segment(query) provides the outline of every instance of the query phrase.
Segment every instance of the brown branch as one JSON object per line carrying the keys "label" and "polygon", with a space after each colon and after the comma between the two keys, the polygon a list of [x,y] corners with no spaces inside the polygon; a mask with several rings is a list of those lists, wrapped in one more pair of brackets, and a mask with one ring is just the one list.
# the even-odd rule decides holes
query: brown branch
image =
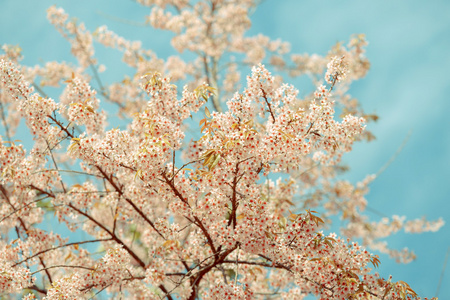
{"label": "brown branch", "polygon": [[111,238],[107,238],[109,239],[99,239],[86,241],[74,242],[69,243],[57,246],[47,249],[40,251],[26,258],[21,261],[14,264],[13,267],[14,267],[27,261],[39,255],[43,254],[47,252],[61,248],[68,247],[73,245],[77,245],[89,243],[100,242],[105,241],[109,241],[113,239]]}
{"label": "brown branch", "polygon": [[[7,139],[10,141],[13,139],[11,139],[10,130],[8,126],[8,122],[6,120],[6,116],[4,112],[5,110],[2,102],[0,97],[0,106],[2,121],[4,128],[5,126],[5,131]],[[4,93],[0,94],[0,95],[4,95],[2,94]]]}
{"label": "brown branch", "polygon": [[7,219],[11,216],[23,209],[33,204],[46,199],[48,197],[43,197],[45,198],[40,198],[30,202],[20,207],[13,211],[9,214],[4,217],[0,220],[0,223]]}
{"label": "brown branch", "polygon": [[118,186],[114,181],[112,175],[108,176],[104,170],[100,167],[99,166],[95,166],[100,172],[104,177],[114,188],[125,201],[132,206],[135,211],[156,231],[160,237],[162,237],[165,241],[166,239],[162,233],[156,228],[153,222],[149,219],[147,217],[133,202],[132,200],[126,197],[123,197],[123,193],[122,189],[118,187]]}
{"label": "brown branch", "polygon": [[[13,209],[13,210],[17,210],[16,209],[9,199],[7,192],[3,185],[0,185],[0,189],[5,198],[8,203]],[[27,227],[25,223],[22,219],[21,217],[18,217],[19,222],[24,230],[26,231],[24,232],[28,232],[29,229]],[[53,283],[52,278],[50,274],[46,269],[45,272],[48,278],[50,283]],[[44,262],[42,258],[39,257],[39,261],[41,265],[45,268],[46,268],[45,262]],[[18,239],[19,238],[21,238],[19,230],[17,230]]]}
{"label": "brown branch", "polygon": [[[68,204],[68,207],[72,208],[74,210],[78,213],[86,217],[87,218],[99,227],[108,233],[114,241],[123,246],[126,251],[141,265],[141,267],[145,269],[145,264],[131,249],[112,232],[108,229],[102,224],[96,220],[91,216],[89,214],[85,213],[71,204]],[[53,198],[55,198],[56,197],[52,194],[34,186],[35,185],[31,185],[29,186],[39,191],[48,195]]]}
{"label": "brown branch", "polygon": [[268,101],[266,91],[265,93],[264,89],[260,88],[263,94],[263,98],[264,98],[267,105],[268,105],[268,109],[270,113],[273,120],[273,123],[275,123],[275,119],[276,120],[273,112],[271,106],[270,102]]}
{"label": "brown branch", "polygon": [[171,179],[172,181],[173,179],[173,178],[177,176],[179,172],[183,170],[183,168],[193,163],[201,162],[203,160],[201,159],[199,160],[197,160],[186,163],[181,166],[182,167],[178,169],[175,173]]}
{"label": "brown branch", "polygon": [[[126,202],[130,204],[135,210],[164,240],[165,238],[161,232],[157,229],[152,221],[148,219],[146,215],[129,199],[125,197],[123,197],[123,193],[122,189],[117,186],[112,177],[112,175],[108,176],[104,170],[100,167],[96,165],[94,165],[97,169],[102,175],[114,188],[119,194],[121,196],[126,200]],[[75,137],[55,118],[51,116],[48,116],[51,120],[55,122],[60,128],[61,130],[65,131],[68,136],[72,138]],[[122,164],[120,166],[130,169],[134,171],[131,167],[128,167]],[[105,156],[107,155],[102,154]]]}
{"label": "brown branch", "polygon": [[29,286],[25,288],[28,289],[36,291],[42,294],[47,295],[47,291],[46,289],[42,289],[36,286],[37,285],[31,285],[33,286]]}
{"label": "brown branch", "polygon": [[78,213],[86,217],[87,218],[99,227],[108,233],[114,241],[123,246],[126,251],[134,258],[143,269],[146,269],[146,266],[144,262],[122,241],[112,232],[108,229],[102,224],[100,223],[91,216],[88,214],[75,207],[71,204],[67,205]]}
{"label": "brown branch", "polygon": [[33,275],[37,273],[51,269],[58,268],[77,268],[89,270],[91,271],[96,269],[88,267],[83,266],[73,265],[54,265],[52,266],[46,267],[43,269],[38,270],[31,273],[31,275]]}
{"label": "brown branch", "polygon": [[[200,272],[201,268],[201,266],[204,262],[208,260],[212,257],[217,256],[215,255],[219,253],[213,253],[212,255],[208,256],[201,261],[200,262],[196,262],[196,266],[190,269],[185,273],[175,272],[177,273],[165,273],[166,276],[182,276],[183,278],[169,291],[165,294],[169,294],[171,293],[182,284],[185,278],[190,278],[194,275],[191,275],[191,271],[192,272],[198,267]],[[198,274],[199,272],[195,273]]]}
{"label": "brown branch", "polygon": [[[194,216],[194,220],[196,221],[192,222],[197,225],[202,231],[208,241],[208,243],[213,253],[216,253],[217,251],[215,247],[211,237],[207,230],[202,223],[198,217]],[[168,178],[164,172],[160,173],[164,179],[164,181],[171,189],[176,196],[184,203],[190,207],[190,206],[186,197],[185,199],[174,185],[172,181]]]}
{"label": "brown branch", "polygon": [[238,206],[237,199],[237,190],[238,178],[237,178],[239,171],[239,166],[240,162],[237,162],[235,168],[233,181],[232,188],[232,197],[231,202],[232,206],[229,219],[228,222],[228,226],[233,225],[233,228],[235,228],[237,224],[236,215]]}
{"label": "brown branch", "polygon": [[217,84],[217,80],[213,77],[218,76],[214,74],[210,74],[210,72],[208,64],[206,54],[202,55],[202,59],[204,67],[205,74],[207,79],[207,84],[212,87],[216,89],[217,95],[214,93],[212,96],[212,100],[214,108],[217,112],[222,112],[222,109],[220,105],[219,98],[218,92],[219,94],[219,92]]}
{"label": "brown branch", "polygon": [[197,298],[198,294],[198,287],[203,277],[212,269],[223,262],[228,255],[234,251],[238,247],[238,243],[236,243],[235,246],[227,250],[220,255],[218,259],[217,259],[211,264],[201,269],[197,274],[191,281],[191,286],[193,290],[189,298],[189,300],[194,300]]}
{"label": "brown branch", "polygon": [[[283,269],[293,274],[295,272],[291,270],[291,266],[287,266],[281,263],[277,262],[266,256],[261,254],[257,255],[273,263],[271,265],[266,263],[266,266],[271,268],[275,267],[276,268]],[[312,283],[318,286],[323,289],[325,289],[331,292],[331,293],[335,293],[334,292],[333,288],[328,287],[323,284],[322,284],[311,279],[303,275],[299,276],[304,280]],[[380,300],[380,296],[377,294],[368,290],[364,290],[364,292],[366,292],[373,296],[379,298]],[[254,263],[248,262],[243,262],[242,263],[248,264],[252,264]],[[235,261],[227,261],[227,263],[235,263]]]}

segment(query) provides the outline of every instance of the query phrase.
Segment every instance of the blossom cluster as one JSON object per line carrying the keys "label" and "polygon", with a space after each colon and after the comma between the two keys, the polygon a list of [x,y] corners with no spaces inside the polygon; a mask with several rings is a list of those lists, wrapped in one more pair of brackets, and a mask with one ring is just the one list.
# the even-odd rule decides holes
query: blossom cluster
{"label": "blossom cluster", "polygon": [[97,63],[93,58],[94,52],[92,35],[85,27],[84,23],[78,24],[75,19],[69,20],[69,16],[62,8],[58,8],[55,6],[51,6],[47,11],[47,18],[50,22],[60,33],[70,41],[71,45],[71,53],[76,57],[83,68],[87,68],[89,65]]}
{"label": "blossom cluster", "polygon": [[104,112],[98,114],[96,111],[99,107],[100,101],[96,97],[96,91],[91,89],[91,88],[87,82],[78,77],[73,77],[68,83],[61,97],[61,104],[70,106],[67,110],[68,120],[78,125],[85,125],[87,134],[100,133],[105,125],[106,116]]}

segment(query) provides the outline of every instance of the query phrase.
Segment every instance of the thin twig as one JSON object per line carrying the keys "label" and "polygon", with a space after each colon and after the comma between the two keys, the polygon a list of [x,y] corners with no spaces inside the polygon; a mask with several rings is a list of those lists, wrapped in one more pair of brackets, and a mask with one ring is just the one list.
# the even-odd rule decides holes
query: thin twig
{"label": "thin twig", "polygon": [[436,300],[440,291],[440,289],[444,275],[446,268],[447,263],[450,252],[450,246],[447,250],[446,255],[442,269],[440,277],[436,291],[435,296]]}
{"label": "thin twig", "polygon": [[380,169],[375,175],[377,177],[383,173],[398,156],[403,149],[406,145],[408,141],[412,134],[412,130],[410,130],[400,146],[394,154],[385,165],[383,165]]}

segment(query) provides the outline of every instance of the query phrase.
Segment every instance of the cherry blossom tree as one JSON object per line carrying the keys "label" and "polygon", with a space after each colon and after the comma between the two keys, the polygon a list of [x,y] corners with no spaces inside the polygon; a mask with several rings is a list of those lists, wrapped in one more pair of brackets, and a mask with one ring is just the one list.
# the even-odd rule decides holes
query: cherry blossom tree
{"label": "cherry blossom tree", "polygon": [[[180,53],[189,52],[195,55],[195,60],[186,61],[182,55],[161,59],[137,41],[126,40],[104,26],[91,31],[57,7],[48,8],[48,19],[69,43],[78,64],[53,62],[31,67],[21,64],[22,55],[20,47],[4,45],[0,60],[0,105],[3,128],[0,146],[0,291],[5,299],[91,299],[101,292],[111,298],[146,299],[302,299],[309,295],[322,299],[420,299],[406,282],[382,278],[374,270],[381,261],[371,251],[386,253],[401,263],[415,259],[412,251],[390,249],[382,239],[399,230],[410,232],[437,231],[444,221],[411,220],[395,216],[374,223],[364,214],[370,182],[376,178],[371,174],[355,185],[336,177],[347,169],[340,159],[355,142],[374,139],[365,124],[378,118],[366,113],[348,93],[351,82],[365,76],[370,65],[364,54],[367,43],[363,35],[353,35],[348,43],[337,43],[326,56],[290,54],[289,44],[263,35],[250,36],[246,33],[251,24],[249,14],[258,4],[258,0],[137,0],[141,4],[152,8],[145,24],[173,32],[172,46]],[[133,68],[135,75],[107,85],[100,78],[105,68],[95,57],[94,42],[123,52],[123,62]],[[302,99],[295,87],[285,83],[289,77],[308,76],[317,88]],[[65,237],[63,233],[39,229],[48,219],[64,224],[71,232],[84,232],[85,239]],[[25,121],[35,143],[28,151],[14,139],[21,119]],[[119,117],[128,124],[125,130],[108,126],[112,118],[101,106],[101,101],[117,107]],[[338,234],[325,234],[334,215],[340,216],[343,226]],[[46,94],[46,87],[61,87],[60,95],[56,101]]]}

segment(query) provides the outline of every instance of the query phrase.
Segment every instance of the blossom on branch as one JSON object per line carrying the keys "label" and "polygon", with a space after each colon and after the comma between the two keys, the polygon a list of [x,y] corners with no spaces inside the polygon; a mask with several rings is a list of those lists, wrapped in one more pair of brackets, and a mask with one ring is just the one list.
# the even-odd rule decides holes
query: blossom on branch
{"label": "blossom on branch", "polygon": [[[380,259],[369,251],[379,250],[405,263],[414,258],[412,251],[391,249],[382,239],[400,230],[408,232],[437,231],[444,221],[406,220],[398,215],[374,223],[364,214],[372,175],[355,185],[336,177],[346,169],[341,159],[357,142],[372,137],[365,125],[377,116],[364,114],[357,101],[347,94],[350,82],[364,76],[370,66],[364,55],[365,38],[361,35],[353,37],[347,47],[338,44],[325,56],[291,54],[287,43],[260,35],[250,37],[245,34],[251,24],[248,12],[260,1],[188,0],[138,0],[140,4],[153,7],[145,24],[173,32],[172,46],[180,52],[189,51],[197,57],[191,63],[173,55],[165,61],[137,42],[128,41],[103,26],[91,33],[82,24],[70,19],[63,9],[52,6],[48,11],[49,20],[70,44],[79,65],[51,62],[31,68],[21,65],[20,49],[4,45],[0,59],[0,99],[4,135],[0,136],[0,295],[26,295],[24,299],[90,299],[105,290],[109,296],[131,299],[265,299],[268,295],[282,299],[302,299],[312,294],[319,299],[419,299],[419,295],[405,282],[385,279],[373,270],[380,264]],[[95,56],[94,41],[123,52],[123,61],[133,69],[134,75],[107,85],[101,79],[102,67]],[[317,88],[304,97],[280,75],[272,75],[272,70],[296,76],[309,74]],[[25,120],[35,143],[29,151],[12,138],[21,119]],[[115,119],[101,108],[106,102],[115,106],[126,127],[108,128],[107,121],[115,127]],[[339,234],[325,233],[333,215],[340,215],[344,224]],[[83,232],[77,240],[68,239],[53,225],[58,223],[76,233]],[[45,86],[63,86],[60,96],[55,100],[45,95]],[[39,226],[44,222],[51,222],[48,231]],[[248,74],[245,84],[240,82],[241,74]],[[230,55],[238,56],[230,63]]]}

